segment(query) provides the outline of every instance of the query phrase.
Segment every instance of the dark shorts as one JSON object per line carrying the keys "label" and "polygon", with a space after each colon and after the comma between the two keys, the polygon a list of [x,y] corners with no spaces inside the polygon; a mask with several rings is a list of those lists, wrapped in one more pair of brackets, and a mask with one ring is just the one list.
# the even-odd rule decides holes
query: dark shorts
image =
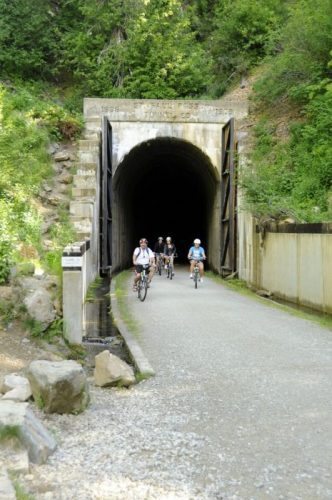
{"label": "dark shorts", "polygon": [[142,265],[138,264],[140,265],[136,265],[135,269],[137,273],[141,273],[143,271],[143,267],[145,269],[148,274],[150,270],[150,265]]}

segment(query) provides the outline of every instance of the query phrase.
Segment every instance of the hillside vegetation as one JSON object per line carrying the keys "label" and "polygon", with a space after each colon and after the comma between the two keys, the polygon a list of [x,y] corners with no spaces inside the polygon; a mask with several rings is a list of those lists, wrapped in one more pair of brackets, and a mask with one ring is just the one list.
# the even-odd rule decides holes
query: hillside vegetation
{"label": "hillside vegetation", "polygon": [[331,119],[332,88],[331,73],[332,4],[330,0],[248,0],[91,0],[0,0],[0,162],[1,168],[0,191],[0,281],[5,281],[11,261],[20,259],[20,242],[25,241],[34,246],[42,259],[47,260],[41,249],[40,217],[36,196],[43,181],[52,176],[47,148],[51,142],[71,140],[79,129],[83,96],[142,98],[217,98],[258,68],[253,103],[256,127],[250,169],[242,176],[248,207],[258,216],[266,215],[277,218],[292,214],[297,221],[331,221],[332,210],[331,191],[332,182]]}

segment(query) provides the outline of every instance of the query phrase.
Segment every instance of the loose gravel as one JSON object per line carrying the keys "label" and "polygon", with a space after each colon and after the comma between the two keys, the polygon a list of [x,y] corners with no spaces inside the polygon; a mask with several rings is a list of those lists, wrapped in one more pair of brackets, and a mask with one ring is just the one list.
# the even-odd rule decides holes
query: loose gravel
{"label": "loose gravel", "polygon": [[129,389],[102,389],[91,386],[92,404],[82,415],[40,415],[57,440],[58,448],[45,465],[32,467],[31,472],[19,477],[21,485],[38,500],[97,499],[137,500],[150,499],[281,499],[332,499],[331,460],[332,456],[331,433],[331,381],[332,337],[331,332],[309,322],[236,293],[208,279],[195,291],[185,271],[177,270],[174,281],[170,282],[163,277],[155,277],[145,302],[140,303],[128,284],[128,302],[132,313],[141,323],[141,333],[138,340],[156,372],[156,376]]}

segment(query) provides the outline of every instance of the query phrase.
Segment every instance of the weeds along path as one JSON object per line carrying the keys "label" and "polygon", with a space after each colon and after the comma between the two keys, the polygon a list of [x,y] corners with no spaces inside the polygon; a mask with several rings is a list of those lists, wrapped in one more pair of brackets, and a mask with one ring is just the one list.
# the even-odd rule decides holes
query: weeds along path
{"label": "weeds along path", "polygon": [[155,276],[146,301],[142,304],[131,290],[131,275],[126,284],[126,299],[130,314],[138,326],[136,336],[156,372],[156,376],[130,389],[92,389],[92,406],[84,414],[77,416],[48,416],[45,421],[55,434],[60,446],[49,462],[22,478],[25,487],[39,499],[53,498],[60,499],[246,499],[285,498],[292,499],[331,498],[331,381],[332,340],[331,331],[259,301],[233,291],[208,278],[195,290],[186,270],[176,269],[175,279],[171,282],[164,277]]}

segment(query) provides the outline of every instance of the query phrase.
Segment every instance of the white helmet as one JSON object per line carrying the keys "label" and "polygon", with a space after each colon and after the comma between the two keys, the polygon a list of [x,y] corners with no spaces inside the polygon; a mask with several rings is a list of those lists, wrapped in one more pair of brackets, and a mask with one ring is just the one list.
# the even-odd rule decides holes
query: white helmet
{"label": "white helmet", "polygon": [[171,241],[171,237],[168,236],[166,239],[166,241]]}
{"label": "white helmet", "polygon": [[201,244],[201,240],[197,238],[194,240],[194,244],[197,243],[197,244]]}

